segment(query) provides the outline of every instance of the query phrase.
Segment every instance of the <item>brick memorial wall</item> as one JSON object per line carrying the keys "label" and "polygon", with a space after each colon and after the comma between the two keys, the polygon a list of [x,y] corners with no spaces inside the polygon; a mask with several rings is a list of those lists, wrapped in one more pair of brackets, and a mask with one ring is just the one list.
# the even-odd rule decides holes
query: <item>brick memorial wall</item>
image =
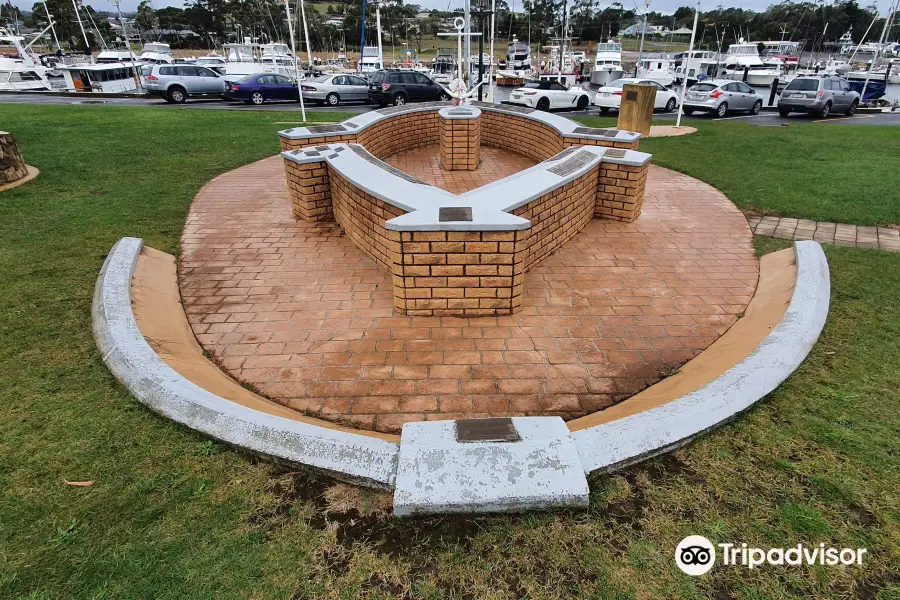
{"label": "brick memorial wall", "polygon": [[[484,111],[475,119],[442,119],[437,110],[419,111],[386,118],[353,135],[332,130],[327,137],[287,141],[301,144],[291,156],[285,155],[286,173],[294,215],[305,221],[337,221],[349,239],[364,253],[392,274],[396,310],[401,314],[421,316],[483,316],[511,314],[521,308],[525,273],[579,233],[594,216],[630,222],[639,217],[650,156],[640,153],[641,160],[625,159],[627,147],[607,150],[598,161],[597,153],[572,149],[557,157],[564,148],[578,145],[548,125],[504,113]],[[370,193],[352,181],[353,173],[342,175],[325,159],[342,153],[360,156],[386,170],[385,176],[421,183],[377,160],[414,147],[442,144],[442,167],[444,144],[455,150],[457,121],[465,128],[465,152],[473,150],[470,136],[475,135],[481,143],[520,152],[546,162],[548,171],[557,172],[562,162],[581,159],[581,170],[594,167],[508,212],[530,223],[523,229],[484,231],[401,231],[389,229],[385,223],[408,212]],[[456,162],[455,155],[448,159],[453,166],[469,168],[471,158]],[[324,145],[356,140],[363,146],[331,147]],[[469,130],[473,123],[480,127],[477,133]],[[408,199],[397,197],[400,204]]]}

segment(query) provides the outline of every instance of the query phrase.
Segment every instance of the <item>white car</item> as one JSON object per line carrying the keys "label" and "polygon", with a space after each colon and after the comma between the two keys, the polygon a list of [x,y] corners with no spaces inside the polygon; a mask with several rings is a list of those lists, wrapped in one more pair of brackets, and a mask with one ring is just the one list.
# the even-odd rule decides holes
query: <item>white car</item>
{"label": "white car", "polygon": [[672,113],[676,108],[678,101],[678,94],[655,81],[648,79],[622,78],[612,82],[603,87],[599,88],[595,96],[594,104],[600,108],[601,113],[606,114],[612,109],[618,110],[620,108],[624,84],[643,84],[652,85],[657,88],[654,105],[654,109]]}
{"label": "white car", "polygon": [[514,89],[510,94],[508,102],[512,104],[520,105],[545,111],[556,108],[575,108],[583,110],[590,104],[589,91],[578,87],[568,88],[559,82],[553,81],[528,82],[523,87]]}

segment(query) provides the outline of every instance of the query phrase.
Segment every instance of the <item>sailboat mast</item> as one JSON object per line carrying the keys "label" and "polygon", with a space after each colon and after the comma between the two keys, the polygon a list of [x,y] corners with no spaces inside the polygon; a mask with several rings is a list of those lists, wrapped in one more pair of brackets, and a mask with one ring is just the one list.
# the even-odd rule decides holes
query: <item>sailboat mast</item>
{"label": "sailboat mast", "polygon": [[72,0],[73,6],[75,12],[76,18],[81,30],[85,45],[85,50],[93,63],[93,60],[90,43],[89,43],[81,18],[78,8],[77,0]]}

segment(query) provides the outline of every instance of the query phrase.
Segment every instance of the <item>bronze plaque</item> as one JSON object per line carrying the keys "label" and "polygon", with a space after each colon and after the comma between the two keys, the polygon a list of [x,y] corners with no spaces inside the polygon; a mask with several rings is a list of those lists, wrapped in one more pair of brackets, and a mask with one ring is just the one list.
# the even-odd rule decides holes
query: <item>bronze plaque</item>
{"label": "bronze plaque", "polygon": [[511,418],[485,418],[481,419],[465,419],[456,421],[456,433],[457,441],[461,443],[470,442],[516,442],[521,440]]}
{"label": "bronze plaque", "polygon": [[638,93],[635,91],[628,91],[625,93],[625,97],[626,101],[637,101],[638,97]]}
{"label": "bronze plaque", "polygon": [[439,207],[439,222],[467,221],[472,222],[472,207]]}
{"label": "bronze plaque", "polygon": [[608,149],[604,151],[604,155],[613,158],[621,158],[625,156],[626,152],[624,149]]}

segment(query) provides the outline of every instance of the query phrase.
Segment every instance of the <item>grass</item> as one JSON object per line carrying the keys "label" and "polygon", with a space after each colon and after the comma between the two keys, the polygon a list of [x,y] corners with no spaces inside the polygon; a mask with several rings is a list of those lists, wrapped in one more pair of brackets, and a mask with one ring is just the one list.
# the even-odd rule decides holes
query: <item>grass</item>
{"label": "grass", "polygon": [[[865,225],[900,224],[900,195],[898,191],[897,158],[900,154],[900,126],[851,126],[832,124],[800,123],[785,127],[762,127],[747,123],[688,120],[687,124],[698,128],[698,132],[689,136],[644,140],[640,149],[654,154],[653,163],[691,175],[718,188],[739,207],[766,214]],[[615,120],[597,117],[576,119],[592,126],[611,126]],[[659,121],[662,126],[674,123]]]}
{"label": "grass", "polygon": [[[86,107],[35,107],[2,105],[0,121],[12,124],[28,161],[43,171],[35,181],[0,196],[0,440],[0,598],[47,598],[655,598],[900,598],[900,500],[899,343],[900,254],[827,247],[833,288],[831,312],[823,336],[799,371],[745,416],[681,450],[613,475],[591,477],[591,509],[584,513],[396,521],[383,516],[389,498],[267,463],[212,442],[146,410],[116,383],[102,364],[91,335],[89,312],[94,281],[105,254],[120,236],[133,235],[173,253],[191,197],[213,175],[277,152],[276,122],[297,119],[295,114]],[[671,556],[678,539],[693,533],[766,547],[806,543],[869,548],[869,561],[853,568],[718,568],[697,580],[677,572]],[[763,129],[728,127],[744,146],[759,147]],[[759,238],[760,253],[783,247],[783,242]],[[64,481],[95,481],[88,487],[67,486]]]}

